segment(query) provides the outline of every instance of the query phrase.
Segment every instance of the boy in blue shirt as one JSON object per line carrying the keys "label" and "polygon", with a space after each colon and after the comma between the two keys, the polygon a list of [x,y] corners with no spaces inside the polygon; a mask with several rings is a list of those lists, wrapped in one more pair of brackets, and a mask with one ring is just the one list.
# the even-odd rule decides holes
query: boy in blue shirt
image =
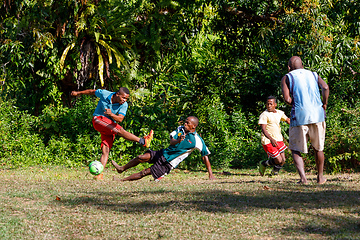
{"label": "boy in blue shirt", "polygon": [[210,153],[203,140],[196,132],[196,128],[199,122],[198,118],[190,115],[186,120],[184,126],[180,126],[170,134],[170,145],[168,148],[157,151],[149,150],[133,159],[123,166],[119,166],[114,160],[112,163],[119,173],[121,173],[130,168],[137,166],[139,163],[148,162],[154,164],[150,167],[121,180],[114,177],[114,180],[129,181],[138,180],[146,176],[151,174],[155,181],[159,181],[173,169],[177,167],[179,163],[183,161],[193,150],[198,149],[201,153],[202,159],[208,171],[210,180],[216,179],[213,175],[210,162],[208,156]]}
{"label": "boy in blue shirt", "polygon": [[[110,149],[111,149],[116,135],[118,135],[129,141],[137,142],[145,147],[149,147],[153,137],[153,129],[147,136],[140,138],[124,130],[118,123],[122,122],[126,114],[128,106],[127,100],[130,94],[129,90],[125,87],[121,87],[118,92],[113,92],[101,89],[91,89],[80,91],[72,91],[70,96],[89,95],[94,95],[100,99],[94,112],[92,121],[94,129],[100,132],[101,136],[101,144],[102,154],[100,160],[104,167],[105,167],[108,160]],[[104,174],[95,175],[95,179],[102,180]]]}

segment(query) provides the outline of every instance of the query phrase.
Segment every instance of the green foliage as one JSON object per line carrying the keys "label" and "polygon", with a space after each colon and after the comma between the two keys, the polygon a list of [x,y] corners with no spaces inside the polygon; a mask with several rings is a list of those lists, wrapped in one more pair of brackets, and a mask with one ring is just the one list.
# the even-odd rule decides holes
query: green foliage
{"label": "green foliage", "polygon": [[[15,1],[3,1],[0,8],[0,96],[4,105],[1,128],[3,132],[10,132],[12,136],[2,136],[4,152],[0,153],[2,161],[7,161],[12,165],[44,163],[53,164],[63,163],[69,166],[85,163],[92,159],[98,159],[100,152],[100,136],[91,125],[91,115],[96,105],[96,97],[82,97],[75,100],[70,98],[70,92],[75,89],[96,88],[99,82],[112,91],[123,85],[132,90],[131,105],[122,126],[136,135],[143,136],[151,129],[155,129],[154,150],[166,147],[169,143],[168,134],[178,126],[188,115],[196,115],[202,120],[198,131],[204,138],[212,153],[211,160],[215,167],[254,167],[264,154],[260,144],[257,120],[267,96],[273,95],[281,99],[280,79],[287,72],[286,63],[292,55],[302,56],[305,67],[317,72],[329,84],[331,97],[328,110],[327,161],[329,170],[334,172],[357,168],[358,154],[358,128],[350,122],[359,123],[349,113],[358,111],[360,60],[360,45],[359,2],[354,0],[254,1],[246,0],[227,1],[222,0],[204,1],[155,1],[150,0],[128,1],[80,1],[76,0],[54,1]],[[124,162],[144,151],[136,145],[117,137],[110,157]],[[196,168],[203,166],[198,155],[193,154],[181,167]],[[305,160],[307,167],[312,166],[314,160],[309,153]],[[283,126],[283,133],[286,138],[287,126]],[[283,107],[286,113],[290,107]]]}
{"label": "green foliage", "polygon": [[9,166],[26,166],[30,164],[36,164],[41,163],[43,158],[45,158],[44,150],[45,146],[40,136],[32,131],[32,127],[35,121],[35,118],[26,112],[20,110],[14,106],[14,102],[6,102],[0,101],[0,138],[1,144],[0,159],[1,165]]}
{"label": "green foliage", "polygon": [[326,152],[329,170],[333,173],[336,173],[344,171],[356,171],[360,170],[360,159],[359,161],[360,153],[360,106],[359,101],[355,107],[350,109],[340,102],[338,102],[334,107],[329,110],[327,122],[326,145],[325,151]]}

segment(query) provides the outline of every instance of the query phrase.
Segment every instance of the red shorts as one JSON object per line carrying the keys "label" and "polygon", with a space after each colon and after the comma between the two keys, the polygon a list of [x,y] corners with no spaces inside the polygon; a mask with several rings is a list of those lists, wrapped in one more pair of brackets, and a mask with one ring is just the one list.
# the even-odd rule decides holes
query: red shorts
{"label": "red shorts", "polygon": [[104,145],[108,146],[110,150],[111,149],[116,135],[122,127],[118,124],[108,118],[104,116],[94,116],[92,120],[93,126],[101,135],[101,149],[103,145]]}
{"label": "red shorts", "polygon": [[278,141],[277,143],[278,145],[279,146],[275,147],[270,143],[266,145],[263,145],[263,147],[268,156],[272,158],[277,158],[280,154],[280,153],[284,152],[287,148],[287,147],[282,141]]}

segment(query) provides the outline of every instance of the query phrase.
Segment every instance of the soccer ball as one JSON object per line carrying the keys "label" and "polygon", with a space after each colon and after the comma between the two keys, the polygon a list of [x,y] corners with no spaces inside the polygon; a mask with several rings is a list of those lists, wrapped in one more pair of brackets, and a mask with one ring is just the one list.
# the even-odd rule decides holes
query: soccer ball
{"label": "soccer ball", "polygon": [[99,161],[92,161],[89,165],[89,170],[91,174],[95,175],[99,175],[104,169],[104,168],[101,162]]}

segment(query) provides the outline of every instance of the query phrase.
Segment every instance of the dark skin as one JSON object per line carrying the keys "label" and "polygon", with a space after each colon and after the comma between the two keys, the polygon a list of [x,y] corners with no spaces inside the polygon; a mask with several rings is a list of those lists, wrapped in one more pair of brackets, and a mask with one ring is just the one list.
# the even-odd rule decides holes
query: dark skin
{"label": "dark skin", "polygon": [[[277,147],[278,145],[277,141],[272,137],[266,129],[267,125],[268,124],[260,124],[262,131],[262,132],[270,141],[272,145],[272,146]],[[277,104],[275,99],[268,99],[266,105],[267,111],[270,112],[276,112],[276,110]],[[285,163],[285,154],[283,151],[278,157],[274,158],[274,160],[275,164],[282,165],[286,164]],[[288,118],[287,117],[286,121],[289,125],[290,123],[290,119]]]}
{"label": "dark skin", "polygon": [[[298,183],[306,184],[308,183],[305,175],[304,164],[303,159],[299,151],[292,150],[292,154],[294,161],[296,167],[300,176],[300,182]],[[316,164],[318,172],[317,181],[320,185],[326,182],[326,180],[323,175],[324,163],[324,159],[325,159],[323,151],[318,151],[314,148]],[[285,102],[291,106],[293,104],[293,100],[290,93],[289,80],[286,75],[281,79],[282,92]],[[318,79],[318,85],[321,90],[322,97],[323,109],[326,110],[328,101],[329,93],[329,88],[325,81],[319,76]],[[289,59],[288,68],[289,72],[298,69],[302,69],[304,68],[300,57],[294,56]]]}
{"label": "dark skin", "polygon": [[[137,156],[137,157],[129,161],[126,165],[122,166],[120,166],[114,161],[112,161],[112,163],[117,170],[118,173],[121,173],[128,169],[136,166],[141,163],[148,162],[152,159],[150,153],[145,153],[145,154]],[[195,132],[196,126],[197,128],[198,123],[197,119],[190,117],[188,117],[185,122],[184,126],[185,132],[186,133],[182,135],[177,139],[171,138],[170,141],[170,145],[175,145],[179,143],[184,140],[186,135],[190,132]],[[125,181],[131,181],[138,180],[146,176],[151,175],[151,171],[150,168],[148,168],[141,171],[123,179],[118,179],[114,177],[114,180]],[[203,156],[202,159],[208,171],[209,175],[209,179],[212,180],[216,179],[213,174],[212,171],[210,162],[208,156]]]}
{"label": "dark skin", "polygon": [[[121,91],[118,91],[113,95],[111,100],[113,104],[114,103],[118,103],[121,105],[125,103],[128,99],[129,98],[129,94],[127,94]],[[120,114],[113,114],[110,109],[105,109],[104,115],[105,114],[107,115],[119,123],[123,121],[124,117],[124,115]],[[71,96],[88,95],[95,95],[95,89],[87,89],[89,90],[77,91],[73,91],[71,92]]]}
{"label": "dark skin", "polygon": [[[282,92],[284,99],[284,100],[288,105],[292,105],[292,101],[293,101],[290,94],[289,84],[289,80],[286,75],[281,79],[281,82]],[[320,89],[321,89],[323,106],[322,106],[326,111],[329,94],[329,88],[326,82],[319,76],[318,79],[318,85]],[[289,72],[290,72],[297,69],[301,69],[305,68],[303,66],[300,58],[296,56],[293,56],[289,61],[288,68]]]}
{"label": "dark skin", "polygon": [[[128,99],[130,95],[122,91],[118,91],[112,96],[111,101],[113,103],[117,103],[121,104],[125,103]],[[140,138],[128,132],[122,128],[121,128],[117,134],[125,139],[130,141],[139,142]],[[105,143],[102,147],[102,156],[101,154],[100,160],[104,167],[106,166],[109,157],[110,149]],[[113,114],[110,109],[105,109],[104,114],[110,117],[116,121],[118,123],[122,122],[124,118],[124,115],[120,114]],[[95,89],[86,89],[88,90],[78,91],[73,91],[71,92],[71,96],[75,96],[74,97],[82,95],[95,95]]]}

